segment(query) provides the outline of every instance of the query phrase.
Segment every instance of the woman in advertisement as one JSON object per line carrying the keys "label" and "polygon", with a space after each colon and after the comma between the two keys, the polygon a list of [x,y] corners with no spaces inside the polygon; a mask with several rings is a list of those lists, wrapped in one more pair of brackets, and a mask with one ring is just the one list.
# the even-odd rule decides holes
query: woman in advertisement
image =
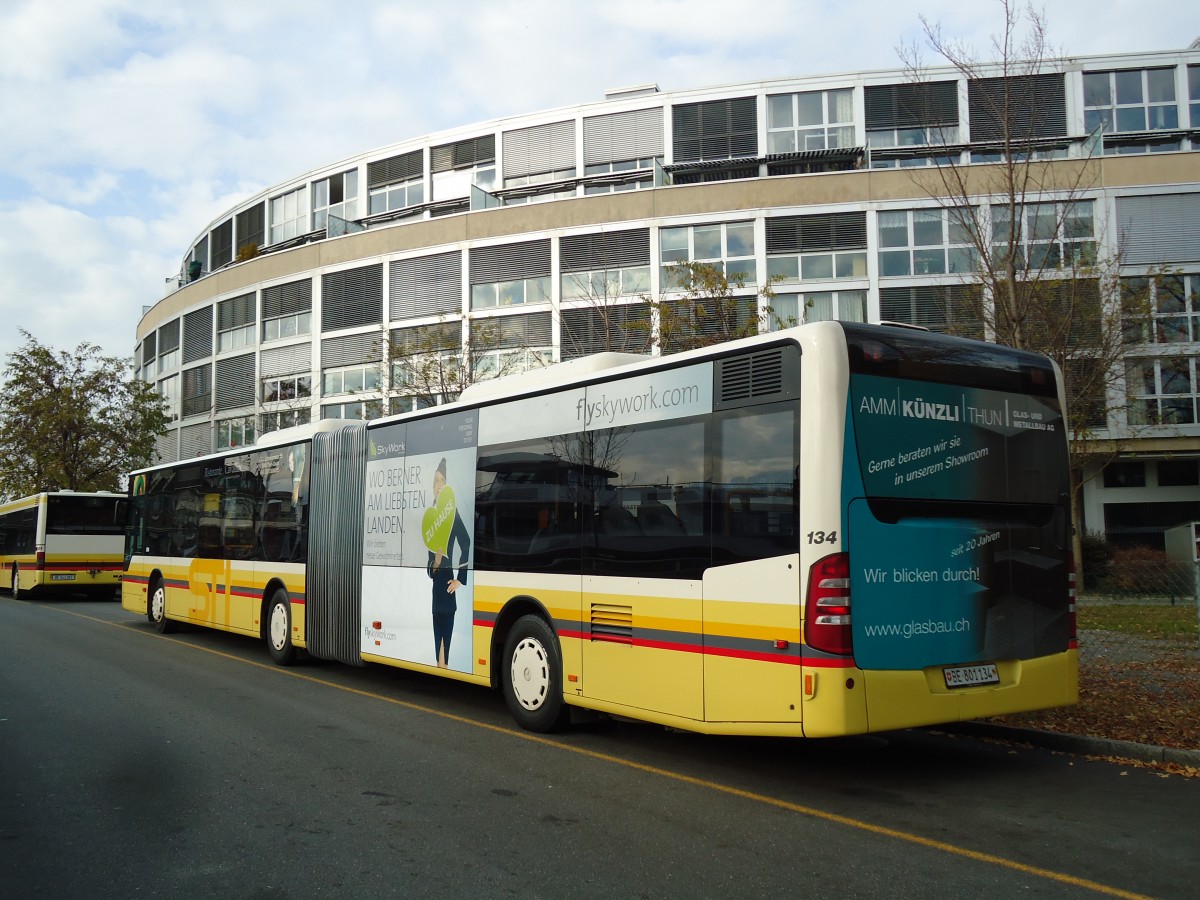
{"label": "woman in advertisement", "polygon": [[[436,659],[438,668],[447,668],[457,605],[455,593],[466,584],[470,547],[470,537],[456,506],[453,490],[447,486],[447,465],[444,456],[439,463],[433,478],[433,505],[427,513],[434,513],[425,532],[428,554],[427,571],[432,581],[432,616]],[[458,553],[458,571],[454,570],[455,547]]]}

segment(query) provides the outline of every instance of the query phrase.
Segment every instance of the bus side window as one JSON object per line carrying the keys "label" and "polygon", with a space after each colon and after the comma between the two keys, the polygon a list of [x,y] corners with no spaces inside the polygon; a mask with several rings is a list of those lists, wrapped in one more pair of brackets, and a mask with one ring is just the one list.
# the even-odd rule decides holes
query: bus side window
{"label": "bus side window", "polygon": [[712,497],[712,523],[715,553],[720,563],[730,563],[779,555],[795,551],[797,546],[798,504],[796,414],[794,404],[780,404],[733,411],[723,415],[717,424],[717,448],[714,460],[714,483]]}

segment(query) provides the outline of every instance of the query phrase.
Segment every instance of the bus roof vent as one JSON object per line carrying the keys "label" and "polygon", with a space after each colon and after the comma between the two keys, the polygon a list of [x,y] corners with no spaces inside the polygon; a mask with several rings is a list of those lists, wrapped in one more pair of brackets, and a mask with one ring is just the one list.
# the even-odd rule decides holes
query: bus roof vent
{"label": "bus roof vent", "polygon": [[715,409],[725,409],[771,402],[799,395],[799,347],[791,343],[723,359],[718,362],[716,376]]}

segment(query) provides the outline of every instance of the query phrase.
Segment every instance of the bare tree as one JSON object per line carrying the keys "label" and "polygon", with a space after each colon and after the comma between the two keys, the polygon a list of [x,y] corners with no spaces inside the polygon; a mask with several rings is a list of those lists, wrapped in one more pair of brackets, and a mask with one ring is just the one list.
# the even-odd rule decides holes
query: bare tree
{"label": "bare tree", "polygon": [[[1122,300],[1119,255],[1102,251],[1105,236],[1089,192],[1100,182],[1101,160],[1093,140],[1083,142],[1084,155],[1070,158],[1065,116],[1065,103],[1052,102],[1064,90],[1062,72],[1048,39],[1045,14],[1029,5],[1000,0],[1004,29],[991,40],[992,59],[980,62],[968,45],[944,35],[940,26],[920,17],[925,45],[967,82],[972,139],[969,145],[956,134],[939,133],[944,147],[931,154],[933,165],[908,169],[914,182],[943,211],[949,244],[959,244],[958,274],[966,290],[957,293],[957,318],[996,342],[1049,355],[1063,370],[1070,435],[1072,482],[1071,504],[1076,535],[1075,558],[1080,558],[1081,506],[1083,482],[1119,451],[1117,442],[1095,440],[1123,384],[1122,359],[1126,349],[1124,320],[1145,314],[1149,294],[1126,291]],[[898,49],[913,84],[931,83],[931,72],[922,62],[921,46],[907,45]]]}
{"label": "bare tree", "polygon": [[387,362],[390,369],[390,395],[423,407],[456,400],[465,388],[477,382],[514,373],[550,363],[542,348],[532,345],[521,328],[529,316],[471,319],[465,342],[463,333],[464,323],[444,319],[435,323],[394,330],[388,345]]}
{"label": "bare tree", "polygon": [[645,303],[630,299],[630,286],[623,284],[617,271],[599,270],[563,274],[563,304],[557,312],[560,328],[560,351],[563,359],[603,352],[649,353],[651,349],[650,309]]}

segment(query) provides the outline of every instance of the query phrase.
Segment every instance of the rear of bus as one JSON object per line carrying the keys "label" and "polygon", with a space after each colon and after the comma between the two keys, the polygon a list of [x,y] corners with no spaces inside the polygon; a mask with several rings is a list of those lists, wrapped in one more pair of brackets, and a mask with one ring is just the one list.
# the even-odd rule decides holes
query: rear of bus
{"label": "rear of bus", "polygon": [[45,541],[42,563],[44,573],[43,584],[65,590],[86,592],[114,600],[119,589],[123,564],[124,520],[124,496],[113,493],[88,493],[59,492],[47,494]]}
{"label": "rear of bus", "polygon": [[[847,388],[840,396],[845,411],[827,410],[843,429],[840,493],[841,552],[824,555],[809,566],[805,614],[805,733],[811,735],[887,730],[1072,704],[1078,694],[1067,448],[1061,380],[1055,366],[1044,356],[912,329],[844,324],[844,361],[834,366]],[[825,681],[825,692],[811,690],[817,676]]]}

